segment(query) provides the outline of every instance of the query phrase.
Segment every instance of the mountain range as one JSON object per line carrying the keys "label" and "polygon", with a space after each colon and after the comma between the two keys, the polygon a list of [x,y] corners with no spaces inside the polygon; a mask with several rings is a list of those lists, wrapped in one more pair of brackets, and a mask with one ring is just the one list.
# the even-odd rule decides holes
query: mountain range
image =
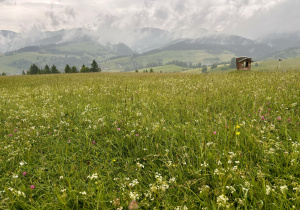
{"label": "mountain range", "polygon": [[[132,31],[116,32],[94,31],[81,28],[76,29],[67,29],[56,31],[49,31],[43,32],[36,30],[26,33],[19,33],[4,30],[0,31],[0,71],[6,67],[11,72],[15,72],[29,68],[30,63],[36,62],[42,66],[46,62],[52,62],[63,68],[64,62],[72,62],[72,65],[78,65],[85,63],[94,58],[97,58],[101,64],[109,70],[122,67],[120,70],[124,71],[129,65],[131,69],[153,62],[166,62],[176,59],[180,60],[180,56],[186,56],[186,51],[197,53],[201,53],[202,59],[193,59],[184,57],[185,61],[194,63],[199,61],[209,65],[213,62],[224,62],[229,56],[245,56],[252,57],[256,60],[260,60],[280,57],[285,58],[291,56],[298,57],[298,53],[297,49],[300,48],[300,33],[296,32],[277,34],[272,34],[257,40],[252,40],[239,36],[220,33],[203,29],[194,30],[192,34],[190,29],[172,32],[167,31],[155,28],[146,28],[136,29]],[[130,61],[119,60],[120,58],[128,56]],[[132,61],[138,57],[143,57],[143,61]],[[168,59],[160,58],[156,58],[164,54]],[[168,56],[164,52],[170,52],[169,54],[174,56]],[[152,59],[144,57],[151,55]],[[112,60],[116,60],[112,66],[111,62]],[[208,58],[213,58],[210,60],[204,60]],[[294,50],[291,54],[291,48]]]}

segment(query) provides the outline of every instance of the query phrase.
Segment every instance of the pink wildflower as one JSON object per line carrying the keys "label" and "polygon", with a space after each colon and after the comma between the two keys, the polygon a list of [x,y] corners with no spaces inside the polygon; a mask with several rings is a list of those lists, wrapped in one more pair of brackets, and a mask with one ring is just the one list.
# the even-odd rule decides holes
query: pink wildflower
{"label": "pink wildflower", "polygon": [[15,129],[14,132],[17,132],[17,129]]}
{"label": "pink wildflower", "polygon": [[213,133],[215,136],[217,132],[215,131]]}
{"label": "pink wildflower", "polygon": [[35,189],[35,185],[31,185],[30,187],[31,189]]}
{"label": "pink wildflower", "polygon": [[95,144],[97,142],[94,141],[91,143]]}
{"label": "pink wildflower", "polygon": [[118,128],[117,127],[117,131],[120,131],[122,129]]}
{"label": "pink wildflower", "polygon": [[139,136],[139,134],[134,134],[137,136]]}
{"label": "pink wildflower", "polygon": [[279,117],[281,116],[277,117],[277,120],[281,121],[281,117]]}
{"label": "pink wildflower", "polygon": [[10,134],[8,135],[11,137],[14,135]]}
{"label": "pink wildflower", "polygon": [[68,143],[71,143],[71,140],[68,140]]}
{"label": "pink wildflower", "polygon": [[28,174],[25,172],[23,172],[23,175],[26,176]]}
{"label": "pink wildflower", "polygon": [[260,119],[265,120],[265,117],[263,116],[260,117],[262,118]]}

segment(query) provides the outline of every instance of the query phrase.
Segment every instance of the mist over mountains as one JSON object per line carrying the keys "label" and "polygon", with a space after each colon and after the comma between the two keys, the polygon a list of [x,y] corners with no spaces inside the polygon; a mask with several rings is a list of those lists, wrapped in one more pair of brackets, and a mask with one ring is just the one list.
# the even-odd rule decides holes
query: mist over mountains
{"label": "mist over mountains", "polygon": [[133,52],[142,53],[156,49],[171,49],[176,50],[199,49],[226,50],[233,52],[238,55],[242,54],[259,58],[264,55],[284,50],[291,47],[300,47],[300,32],[271,34],[258,40],[251,40],[240,36],[224,34],[199,28],[196,32],[191,32],[191,29],[172,32],[155,28],[142,28],[131,31],[115,31],[111,29],[106,31],[96,31],[80,28],[76,29],[69,29],[63,30],[42,32],[37,30],[33,30],[27,33],[17,33],[12,31],[0,30],[0,53],[4,53],[30,46],[37,46],[53,44],[59,44],[67,42],[74,42],[93,41],[106,46],[113,44],[117,44],[122,43],[128,46]]}

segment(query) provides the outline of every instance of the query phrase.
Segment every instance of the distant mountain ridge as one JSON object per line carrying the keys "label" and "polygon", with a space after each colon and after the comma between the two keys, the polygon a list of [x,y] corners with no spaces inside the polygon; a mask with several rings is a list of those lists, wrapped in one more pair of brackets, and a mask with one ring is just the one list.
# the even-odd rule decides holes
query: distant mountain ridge
{"label": "distant mountain ridge", "polygon": [[[286,49],[291,47],[300,46],[300,33],[295,33],[275,34],[267,36],[258,40],[251,40],[240,36],[223,34],[203,29],[195,29],[191,32],[189,28],[179,31],[171,32],[156,28],[140,28],[134,30],[127,38],[124,34],[124,40],[116,42],[119,43],[123,43],[129,47],[134,51],[138,53],[142,53],[156,49],[161,49],[176,43],[184,41],[187,42],[194,42],[198,44],[210,45],[219,45],[223,46],[230,45],[238,47],[239,45],[241,50],[235,49],[235,51],[246,51],[241,54],[246,54],[250,52],[251,56],[258,56]],[[107,37],[103,40],[103,35],[101,31],[96,31],[80,28],[76,28],[74,29],[64,29],[56,31],[47,31],[43,32],[36,30],[26,33],[18,33],[4,30],[0,31],[0,53],[12,51],[29,46],[36,46],[54,44],[58,44],[66,42],[78,42],[91,41],[98,42],[102,44],[108,43],[115,44],[113,39],[107,41]],[[127,41],[128,37],[130,37],[130,41]],[[119,37],[123,37],[121,33]]]}

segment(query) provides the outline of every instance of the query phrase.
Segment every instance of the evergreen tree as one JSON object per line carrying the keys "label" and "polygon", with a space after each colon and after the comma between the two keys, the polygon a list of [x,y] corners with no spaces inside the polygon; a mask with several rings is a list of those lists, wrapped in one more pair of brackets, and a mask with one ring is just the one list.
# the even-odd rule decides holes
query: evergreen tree
{"label": "evergreen tree", "polygon": [[78,73],[78,71],[76,67],[77,66],[73,66],[71,70],[72,73]]}
{"label": "evergreen tree", "polygon": [[51,71],[48,65],[46,64],[44,68],[44,73],[46,74],[50,74],[51,72]]}
{"label": "evergreen tree", "polygon": [[151,67],[150,69],[150,73],[154,73],[154,71]]}
{"label": "evergreen tree", "polygon": [[52,65],[51,69],[51,73],[54,74],[60,73],[55,65]]}
{"label": "evergreen tree", "polygon": [[39,67],[35,64],[33,64],[30,66],[29,73],[29,74],[33,74],[32,75],[40,73]]}
{"label": "evergreen tree", "polygon": [[101,70],[98,66],[97,62],[94,60],[92,61],[94,62],[92,62],[90,71],[93,72],[101,72]]}
{"label": "evergreen tree", "polygon": [[66,74],[67,73],[72,73],[72,70],[68,64],[67,64],[64,70]]}
{"label": "evergreen tree", "polygon": [[23,75],[25,75],[25,71],[23,69],[22,74]]}
{"label": "evergreen tree", "polygon": [[7,74],[4,72],[3,71],[2,76],[5,76]]}

